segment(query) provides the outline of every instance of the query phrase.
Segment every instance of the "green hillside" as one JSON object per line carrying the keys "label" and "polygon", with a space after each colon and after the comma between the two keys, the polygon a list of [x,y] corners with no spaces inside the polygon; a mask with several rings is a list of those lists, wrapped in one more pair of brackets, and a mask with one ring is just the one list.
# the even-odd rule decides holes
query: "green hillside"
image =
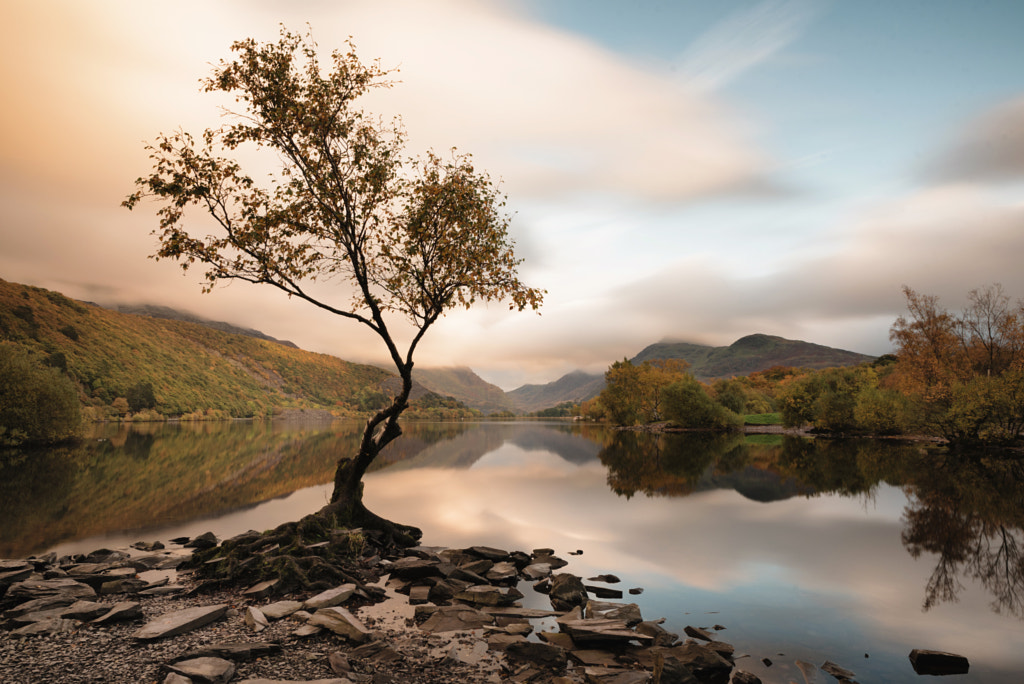
{"label": "green hillside", "polygon": [[632,359],[635,364],[652,359],[683,359],[691,364],[690,371],[696,378],[704,380],[742,376],[776,366],[785,366],[815,369],[856,365],[863,362],[872,361],[875,357],[807,342],[790,340],[781,337],[762,334],[754,334],[739,339],[728,347],[713,347],[683,342],[662,342],[648,346]]}
{"label": "green hillside", "polygon": [[332,356],[312,353],[267,340],[229,333],[193,322],[125,314],[67,298],[59,293],[0,280],[0,339],[27,349],[39,363],[63,370],[77,385],[88,418],[107,417],[125,413],[130,406],[134,414],[147,407],[164,416],[210,414],[220,417],[245,417],[268,414],[281,407],[320,408],[346,413],[367,408],[380,397],[380,384],[392,374],[380,368],[347,362]]}

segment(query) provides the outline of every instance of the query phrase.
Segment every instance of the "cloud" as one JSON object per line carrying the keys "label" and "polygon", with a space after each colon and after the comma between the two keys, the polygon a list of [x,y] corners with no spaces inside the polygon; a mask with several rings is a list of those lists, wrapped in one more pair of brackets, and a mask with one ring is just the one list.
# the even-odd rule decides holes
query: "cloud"
{"label": "cloud", "polygon": [[990,109],[969,123],[953,142],[924,172],[928,178],[943,181],[964,181],[991,182],[1024,180],[1024,95]]}
{"label": "cloud", "polygon": [[693,87],[703,90],[713,90],[726,85],[754,67],[775,55],[799,37],[814,17],[815,7],[804,0],[766,0],[756,5],[735,12],[698,38],[679,58],[678,64],[684,80]]}
{"label": "cloud", "polygon": [[610,294],[607,309],[622,312],[613,325],[637,333],[637,340],[655,341],[658,334],[726,345],[742,335],[760,331],[876,354],[887,352],[886,330],[904,308],[901,287],[904,283],[922,292],[939,295],[950,307],[958,307],[970,289],[1000,280],[1009,292],[1024,296],[1024,274],[1017,265],[1024,248],[1024,204],[1003,201],[980,186],[952,185],[924,189],[910,195],[875,206],[850,222],[828,249],[793,256],[772,275],[745,279],[726,272],[711,260],[695,256],[679,260],[646,277],[620,287]]}
{"label": "cloud", "polygon": [[[217,97],[200,93],[198,82],[239,38],[276,39],[280,22],[300,32],[308,21],[322,48],[342,47],[345,36],[353,35],[361,57],[400,67],[400,82],[367,103],[384,115],[401,114],[409,132],[411,152],[456,145],[501,179],[514,207],[596,197],[688,202],[701,197],[764,192],[769,164],[749,138],[743,120],[722,103],[583,38],[541,24],[507,3],[450,0],[426,3],[393,0],[320,3],[180,2],[172,12],[153,4],[114,0],[4,4],[0,11],[0,61],[8,106],[0,113],[0,272],[3,278],[61,290],[76,298],[161,304],[259,329],[309,348],[363,361],[380,357],[377,343],[359,330],[265,288],[238,285],[200,296],[198,271],[183,276],[173,263],[149,261],[157,219],[143,207],[129,214],[118,205],[149,164],[142,142],[180,126],[193,132],[220,123]],[[590,295],[575,303],[568,299],[580,290],[570,290],[543,318],[495,309],[451,317],[438,327],[438,339],[453,344],[424,347],[423,362],[486,363],[496,346],[510,374],[527,365],[535,372],[569,362],[555,355],[580,346],[578,335],[593,319]],[[531,283],[550,288],[565,277],[562,255],[531,261]],[[550,252],[547,236],[520,220],[514,226],[518,243],[532,255]],[[597,366],[626,339],[622,331],[611,331],[582,361]]]}

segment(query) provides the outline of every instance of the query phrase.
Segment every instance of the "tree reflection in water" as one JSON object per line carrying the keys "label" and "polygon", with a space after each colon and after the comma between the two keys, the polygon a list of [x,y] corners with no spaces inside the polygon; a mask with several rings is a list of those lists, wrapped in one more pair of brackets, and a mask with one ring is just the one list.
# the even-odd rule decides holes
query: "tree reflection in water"
{"label": "tree reflection in water", "polygon": [[1024,485],[1024,465],[1021,461],[990,458],[963,460],[954,455],[943,455],[915,482],[907,488],[909,502],[904,514],[903,544],[914,558],[918,558],[924,552],[936,553],[938,561],[927,585],[923,609],[927,610],[945,602],[956,601],[963,586],[960,578],[976,579],[993,597],[992,609],[1024,619]]}
{"label": "tree reflection in water", "polygon": [[1024,461],[1016,454],[965,454],[886,440],[815,440],[787,437],[765,443],[750,436],[706,433],[660,434],[627,431],[611,433],[598,457],[608,469],[607,484],[616,494],[629,498],[635,495],[678,497],[712,489],[730,488],[761,502],[800,496],[838,495],[871,498],[881,482],[902,488],[908,500],[903,513],[902,543],[915,560],[928,553],[937,555],[936,566],[925,588],[924,611],[946,602],[956,602],[966,580],[976,580],[992,597],[992,610],[1024,619]]}

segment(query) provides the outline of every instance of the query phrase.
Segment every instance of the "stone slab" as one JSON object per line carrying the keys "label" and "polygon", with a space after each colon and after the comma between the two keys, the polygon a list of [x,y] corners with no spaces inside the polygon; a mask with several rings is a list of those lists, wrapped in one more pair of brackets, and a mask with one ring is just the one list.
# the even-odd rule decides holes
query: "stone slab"
{"label": "stone slab", "polygon": [[150,640],[179,635],[191,631],[223,617],[228,609],[228,604],[216,604],[209,606],[199,606],[165,614],[146,624],[133,635],[137,640]]}
{"label": "stone slab", "polygon": [[337,606],[345,602],[355,593],[356,585],[349,583],[327,590],[305,601],[303,605],[304,609],[312,611]]}

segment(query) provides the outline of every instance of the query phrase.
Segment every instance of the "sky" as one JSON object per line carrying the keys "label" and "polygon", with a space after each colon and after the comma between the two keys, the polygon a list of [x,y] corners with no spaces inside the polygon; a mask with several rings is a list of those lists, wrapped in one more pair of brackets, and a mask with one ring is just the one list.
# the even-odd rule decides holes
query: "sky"
{"label": "sky", "polygon": [[751,332],[773,334],[875,355],[891,351],[888,329],[905,308],[904,284],[958,310],[971,289],[998,283],[1016,300],[1024,291],[1024,4],[1016,0],[719,0],[712,3],[693,0],[336,0],[181,0],[173,4],[115,0],[5,0],[0,5],[0,279],[48,288],[94,303],[153,303],[253,328],[308,349],[355,361],[384,362],[379,343],[359,327],[271,290],[239,282],[202,295],[199,273],[153,259],[155,205],[128,212],[119,205],[148,166],[144,143],[179,128],[196,133],[222,124],[217,97],[199,92],[199,82],[239,39],[276,40],[281,25],[300,32],[308,25],[322,49],[342,48],[350,35],[362,59],[399,69],[396,87],[373,95],[366,108],[404,120],[411,154],[458,147],[503,184],[524,281],[547,292],[541,313],[512,313],[502,304],[451,313],[431,330],[417,353],[418,366],[467,366],[504,389],[551,381],[576,368],[595,373],[666,338],[724,346]]}

